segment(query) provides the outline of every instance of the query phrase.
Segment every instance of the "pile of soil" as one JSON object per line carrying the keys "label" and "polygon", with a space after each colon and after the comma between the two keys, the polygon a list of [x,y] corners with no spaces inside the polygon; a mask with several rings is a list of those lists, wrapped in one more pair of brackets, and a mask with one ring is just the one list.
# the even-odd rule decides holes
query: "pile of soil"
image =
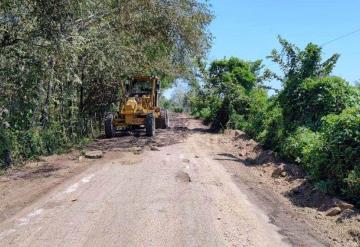
{"label": "pile of soil", "polygon": [[256,142],[248,137],[244,132],[236,130],[226,130],[223,135],[228,139],[233,158],[242,163],[256,175],[261,183],[270,188],[278,194],[282,196],[297,213],[297,218],[305,220],[325,236],[330,241],[332,246],[360,246],[360,215],[359,210],[354,208],[351,204],[328,195],[316,189],[307,179],[306,174],[301,167],[295,164],[287,163],[277,158],[275,153],[269,150],[265,150]]}

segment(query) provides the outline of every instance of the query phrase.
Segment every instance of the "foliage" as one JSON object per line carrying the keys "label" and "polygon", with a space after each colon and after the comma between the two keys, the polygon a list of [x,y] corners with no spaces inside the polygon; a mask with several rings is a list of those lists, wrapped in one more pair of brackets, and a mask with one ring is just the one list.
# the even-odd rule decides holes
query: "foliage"
{"label": "foliage", "polygon": [[246,61],[233,57],[229,59],[217,60],[211,63],[208,73],[208,78],[205,82],[204,88],[197,90],[197,96],[191,98],[191,104],[193,113],[210,121],[211,121],[213,130],[219,130],[225,128],[229,125],[233,124],[233,116],[237,115],[244,116],[250,111],[251,99],[250,95],[252,91],[258,88],[265,76],[265,72],[262,72],[263,66],[260,60],[253,62]]}
{"label": "foliage", "polygon": [[[282,38],[278,37],[280,45],[282,46],[281,51],[278,51],[274,49],[269,57],[274,63],[278,64],[283,73],[283,76],[273,74],[274,77],[282,82],[284,87],[279,94],[279,103],[283,110],[285,128],[292,131],[302,124],[293,123],[303,119],[298,119],[294,115],[294,109],[297,109],[297,102],[293,102],[294,98],[301,97],[302,95],[298,90],[308,78],[317,79],[329,76],[334,68],[339,57],[338,53],[333,55],[322,63],[322,48],[315,44],[310,43],[302,50],[293,44]],[[318,97],[315,93],[313,96]],[[319,119],[314,120],[318,121]]]}
{"label": "foliage", "polygon": [[340,56],[339,54],[334,54],[329,58],[322,62],[322,51],[321,47],[315,44],[310,43],[302,50],[293,44],[279,36],[278,39],[281,46],[281,51],[274,49],[268,57],[275,63],[279,65],[281,70],[285,74],[282,76],[274,74],[272,75],[282,82],[284,87],[284,92],[289,90],[289,94],[299,83],[308,78],[318,78],[330,75],[336,64],[336,63]]}
{"label": "foliage", "polygon": [[260,88],[256,88],[250,92],[249,95],[249,110],[247,114],[245,117],[246,124],[243,129],[247,132],[250,137],[255,138],[259,135],[257,134],[261,132],[265,129],[264,121],[266,118],[269,102],[267,93],[265,89]]}
{"label": "foliage", "polygon": [[210,65],[209,72],[209,80],[211,88],[216,88],[220,90],[226,90],[226,85],[224,85],[224,81],[225,82],[241,86],[246,90],[250,90],[255,87],[257,82],[259,82],[259,78],[257,78],[262,67],[261,64],[261,60],[253,62],[247,62],[234,57],[229,58],[231,59],[216,60]]}
{"label": "foliage", "polygon": [[174,110],[174,112],[179,113],[185,112],[184,111],[184,109],[180,107],[175,107]]}
{"label": "foliage", "polygon": [[216,114],[219,110],[221,105],[221,98],[217,96],[210,93],[210,90],[204,89],[197,89],[193,95],[191,95],[190,100],[191,111],[192,115],[196,116],[197,117],[203,118],[205,123],[207,124],[211,122],[215,118]]}
{"label": "foliage", "polygon": [[322,150],[324,143],[321,134],[314,132],[311,130],[303,127],[299,127],[298,129],[289,135],[286,139],[283,144],[282,151],[284,156],[290,160],[296,161],[299,164],[310,174],[315,175],[314,172],[315,172],[314,166],[318,161],[323,159],[322,154]]}
{"label": "foliage", "polygon": [[[310,42],[303,51],[279,36],[279,42],[282,47],[280,51],[273,50],[270,59],[279,65],[284,75],[280,76],[263,69],[260,62],[248,62],[235,58],[214,61],[209,67],[208,76],[203,86],[195,89],[191,99],[192,114],[203,118],[217,130],[228,127],[244,130],[248,135],[261,143],[264,147],[275,151],[290,162],[296,162],[303,167],[316,187],[322,191],[346,198],[360,204],[360,92],[359,87],[350,86],[348,82],[338,77],[330,76],[340,55],[336,54],[322,62],[322,48]],[[276,94],[269,98],[262,82],[268,78],[269,74],[282,82],[283,88]]]}
{"label": "foliage", "polygon": [[307,126],[315,130],[318,128],[321,122],[321,118],[332,113],[339,113],[347,107],[353,106],[355,102],[359,102],[360,98],[359,96],[352,92],[353,90],[346,81],[338,77],[324,77],[317,79],[307,79],[300,83],[297,88],[293,91],[291,96],[284,105],[287,113],[286,118],[287,123],[291,123],[291,127],[293,130],[297,126]]}
{"label": "foliage", "polygon": [[[17,159],[32,158],[38,155],[52,153],[67,147],[71,144],[81,142],[82,138],[96,134],[100,127],[104,114],[119,102],[119,80],[133,74],[156,75],[162,78],[162,88],[169,87],[175,79],[180,77],[192,80],[206,54],[211,42],[211,36],[207,28],[213,17],[208,4],[197,0],[172,1],[112,0],[101,1],[33,0],[26,1],[14,0],[2,0],[0,9],[0,125],[8,123],[10,130],[0,131],[0,150],[11,148]],[[10,144],[8,131],[14,138],[14,143]]]}
{"label": "foliage", "polygon": [[161,108],[168,109],[172,109],[173,107],[173,103],[171,102],[172,101],[163,96],[162,95],[159,99],[159,105]]}
{"label": "foliage", "polygon": [[60,152],[69,148],[68,142],[69,144],[70,142],[69,138],[66,134],[65,128],[61,126],[57,123],[56,123],[51,125],[51,126],[47,128],[42,130],[41,135],[42,140],[43,144],[43,149],[42,154],[51,154],[56,152]]}
{"label": "foliage", "polygon": [[324,159],[318,162],[318,166],[317,179],[334,183],[334,189],[339,193],[344,193],[347,197],[359,202],[360,198],[360,159],[359,155],[360,151],[360,107],[355,107],[346,109],[341,113],[337,115],[333,114],[326,116],[321,130],[326,144],[323,149]]}
{"label": "foliage", "polygon": [[285,138],[285,131],[283,117],[283,112],[282,108],[278,104],[277,100],[276,98],[271,101],[266,109],[266,113],[263,120],[263,124],[262,131],[258,133],[256,139],[260,141],[263,146],[268,149],[273,149],[274,151],[281,152],[282,143]]}

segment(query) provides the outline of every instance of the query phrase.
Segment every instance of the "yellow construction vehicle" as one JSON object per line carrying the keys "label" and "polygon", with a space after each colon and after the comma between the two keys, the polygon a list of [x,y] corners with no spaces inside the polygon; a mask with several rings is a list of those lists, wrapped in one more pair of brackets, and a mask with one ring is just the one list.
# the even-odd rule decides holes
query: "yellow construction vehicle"
{"label": "yellow construction vehicle", "polygon": [[160,81],[158,77],[134,76],[125,81],[121,81],[122,99],[117,113],[108,113],[105,119],[105,134],[108,139],[114,137],[117,130],[129,130],[141,128],[145,128],[147,136],[155,136],[155,128],[168,128],[169,124],[169,118],[167,110],[160,108],[158,104],[160,89]]}

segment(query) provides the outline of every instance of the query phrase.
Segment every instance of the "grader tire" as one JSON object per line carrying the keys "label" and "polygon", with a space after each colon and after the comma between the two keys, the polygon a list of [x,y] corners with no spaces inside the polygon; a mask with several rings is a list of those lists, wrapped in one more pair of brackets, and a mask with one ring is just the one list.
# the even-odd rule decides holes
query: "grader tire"
{"label": "grader tire", "polygon": [[169,120],[168,111],[166,110],[162,110],[161,113],[160,117],[161,121],[161,127],[162,129],[166,129],[169,128]]}
{"label": "grader tire", "polygon": [[105,124],[105,134],[106,138],[113,138],[115,135],[115,129],[112,123],[113,119],[113,115],[112,114],[108,114],[105,119],[104,126]]}
{"label": "grader tire", "polygon": [[157,129],[161,128],[162,129],[166,129],[168,127],[167,122],[167,111],[165,110],[161,110],[159,118],[156,119],[156,127]]}
{"label": "grader tire", "polygon": [[147,136],[151,137],[155,136],[155,119],[152,113],[151,113],[147,115],[145,120],[145,124],[146,134]]}
{"label": "grader tire", "polygon": [[169,115],[167,110],[165,110],[165,128],[169,128],[170,126],[170,120]]}

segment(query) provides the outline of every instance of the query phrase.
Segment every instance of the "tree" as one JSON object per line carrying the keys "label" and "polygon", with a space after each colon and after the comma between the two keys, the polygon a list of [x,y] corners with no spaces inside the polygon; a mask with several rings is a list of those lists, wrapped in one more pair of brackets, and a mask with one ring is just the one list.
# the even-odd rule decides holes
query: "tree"
{"label": "tree", "polygon": [[360,94],[353,89],[346,81],[338,77],[324,77],[322,78],[309,78],[300,83],[297,88],[293,91],[291,99],[289,98],[286,105],[288,114],[286,117],[287,121],[292,123],[291,124],[292,129],[296,129],[297,126],[306,126],[314,130],[321,126],[321,120],[324,116],[335,113],[338,114],[342,112],[345,108],[353,106],[359,102],[360,98]]}
{"label": "tree", "polygon": [[235,114],[242,115],[246,117],[249,112],[250,106],[250,100],[249,95],[254,89],[261,87],[266,74],[262,71],[263,68],[261,60],[251,62],[232,57],[233,58],[213,61],[210,66],[208,72],[208,78],[205,82],[204,88],[197,90],[197,100],[195,95],[192,99],[193,110],[205,113],[207,118],[212,120],[212,128],[215,130],[225,128],[230,119],[230,115]]}
{"label": "tree", "polygon": [[[194,0],[175,1],[113,0],[100,1],[34,0],[25,1],[15,0],[3,0],[0,7],[0,109],[7,109],[8,113],[4,120],[10,124],[12,132],[20,136],[25,136],[39,133],[40,143],[44,144],[44,150],[56,150],[46,138],[53,137],[53,141],[62,139],[64,146],[79,141],[85,136],[92,135],[97,128],[96,121],[100,126],[104,113],[119,103],[119,80],[133,74],[157,75],[162,78],[163,88],[170,86],[176,78],[194,78],[200,61],[204,59],[211,44],[211,36],[207,28],[213,17],[207,3]],[[19,151],[19,156],[26,156],[23,152]],[[0,143],[4,146],[9,144]]]}
{"label": "tree", "polygon": [[283,83],[283,88],[279,95],[279,103],[283,110],[283,113],[286,130],[292,130],[296,128],[294,121],[297,121],[295,116],[298,106],[295,102],[298,89],[306,80],[310,78],[314,79],[319,78],[323,78],[329,76],[334,68],[339,57],[339,54],[335,54],[324,61],[322,61],[322,48],[315,44],[309,43],[303,50],[279,36],[279,42],[282,47],[280,52],[274,49],[269,57],[272,61],[278,64],[283,73],[282,76],[273,73],[274,77]]}
{"label": "tree", "polygon": [[308,78],[329,76],[334,68],[336,63],[340,56],[339,54],[334,54],[329,58],[322,62],[322,48],[316,44],[310,43],[302,50],[293,44],[286,40],[280,36],[277,37],[281,46],[282,46],[281,51],[275,50],[277,49],[272,50],[271,55],[267,57],[270,58],[273,62],[278,64],[283,72],[283,76],[274,74],[272,75],[283,83],[284,88],[291,87],[296,87],[297,84]]}

